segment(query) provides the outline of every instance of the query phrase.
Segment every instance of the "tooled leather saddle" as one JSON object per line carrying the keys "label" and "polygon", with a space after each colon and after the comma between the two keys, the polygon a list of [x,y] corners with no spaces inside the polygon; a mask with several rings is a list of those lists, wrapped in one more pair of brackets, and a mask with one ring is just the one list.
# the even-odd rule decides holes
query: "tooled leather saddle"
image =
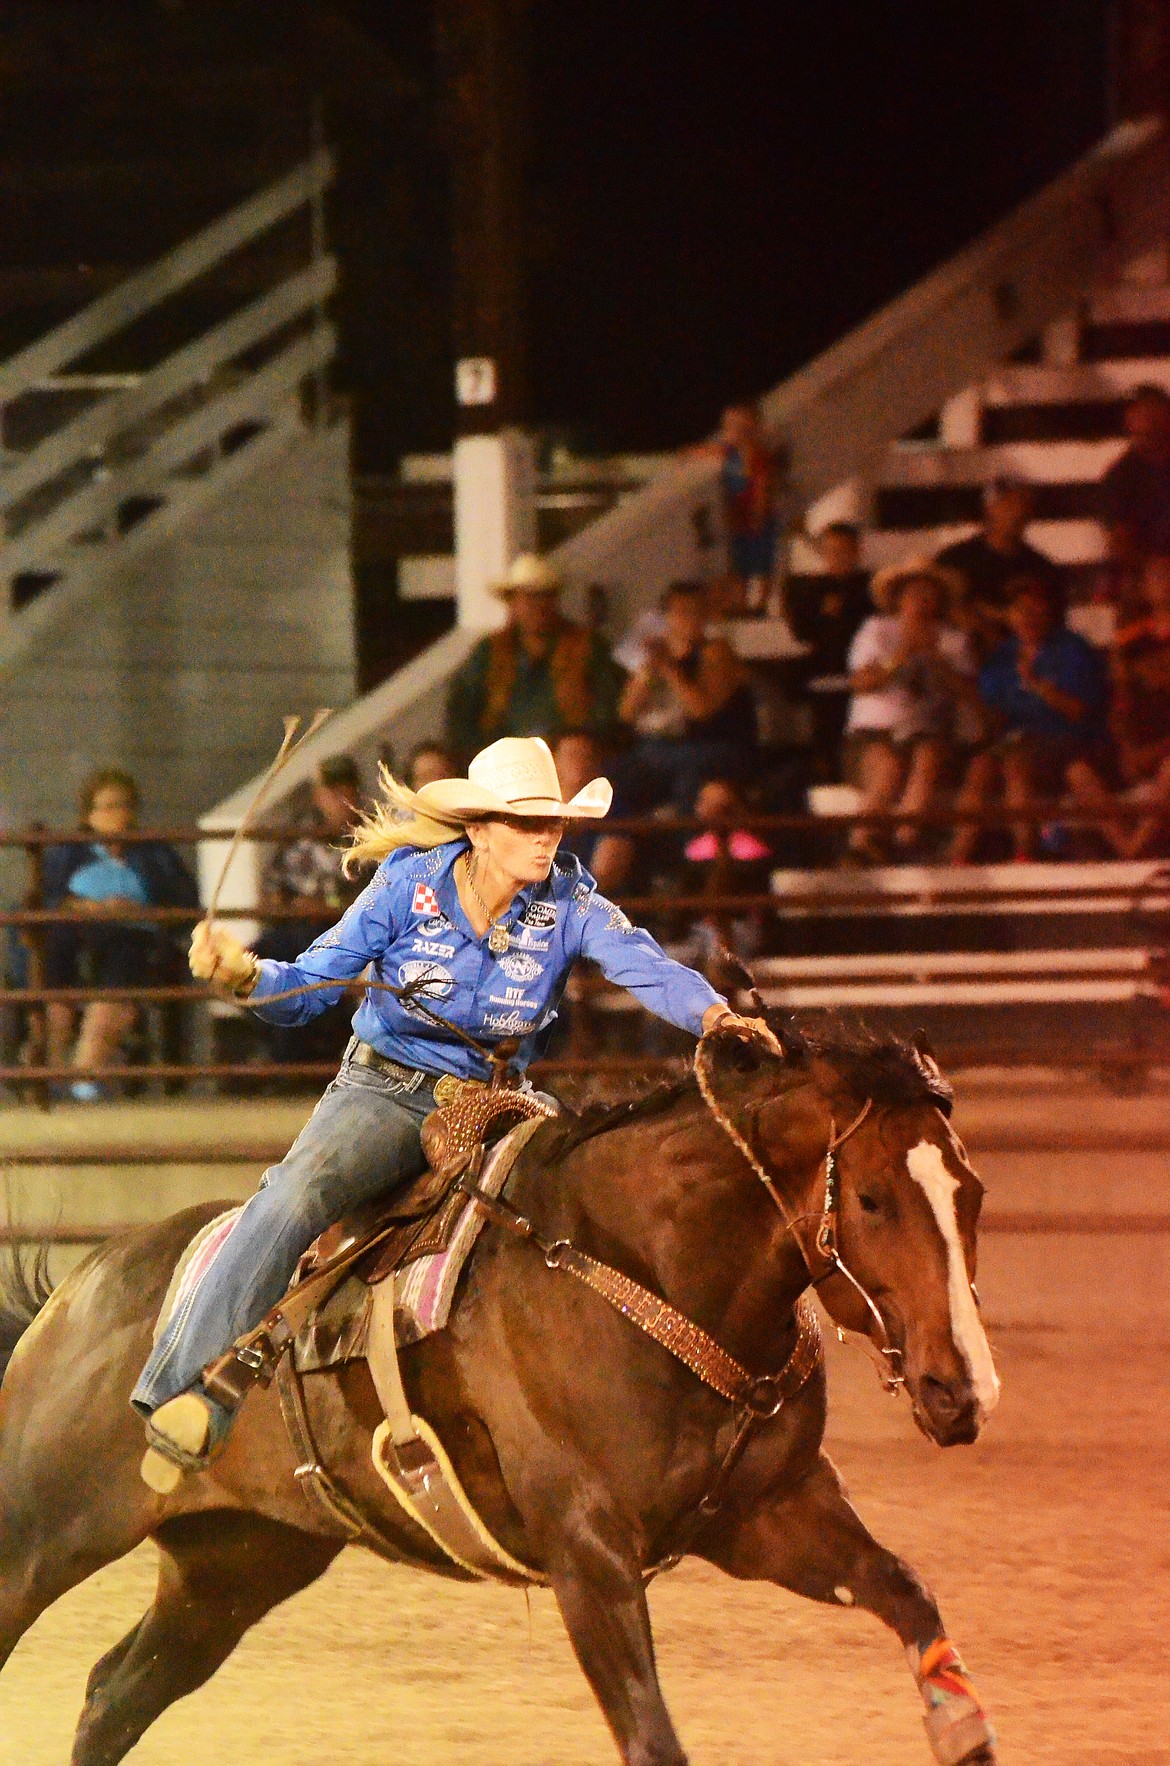
{"label": "tooled leather saddle", "polygon": [[268,1383],[286,1350],[295,1345],[295,1360],[300,1371],[327,1366],[361,1353],[364,1310],[354,1287],[368,1290],[411,1262],[446,1250],[469,1201],[459,1182],[465,1171],[476,1171],[487,1147],[525,1120],[554,1118],[557,1106],[530,1091],[455,1081],[446,1098],[423,1122],[421,1136],[428,1168],[401,1191],[372,1200],[324,1231],[302,1256],[287,1294],[258,1326],[204,1372],[204,1389],[231,1409],[236,1407],[254,1382]]}

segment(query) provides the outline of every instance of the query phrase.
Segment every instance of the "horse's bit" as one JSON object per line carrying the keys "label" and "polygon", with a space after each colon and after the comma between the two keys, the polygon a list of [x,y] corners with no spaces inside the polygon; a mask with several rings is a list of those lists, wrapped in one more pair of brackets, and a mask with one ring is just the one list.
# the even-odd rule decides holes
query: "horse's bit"
{"label": "horse's bit", "polygon": [[[790,1214],[774,1179],[749,1142],[724,1111],[711,1084],[702,1055],[705,1038],[697,1045],[694,1066],[700,1092],[710,1113],[761,1181],[801,1252],[813,1288],[817,1288],[832,1275],[841,1275],[862,1299],[880,1332],[877,1346],[883,1361],[878,1374],[886,1391],[895,1395],[905,1384],[902,1352],[892,1343],[886,1323],[873,1298],[843,1261],[839,1247],[840,1189],[837,1156],[841,1147],[858,1131],[874,1112],[873,1098],[867,1099],[855,1118],[838,1134],[834,1118],[830,1117],[829,1139],[823,1159],[825,1174],[824,1202],[819,1216]],[[816,1273],[807,1245],[796,1227],[809,1218],[818,1219],[813,1248],[826,1266]],[[766,1039],[771,1045],[774,1040],[769,1032]]]}

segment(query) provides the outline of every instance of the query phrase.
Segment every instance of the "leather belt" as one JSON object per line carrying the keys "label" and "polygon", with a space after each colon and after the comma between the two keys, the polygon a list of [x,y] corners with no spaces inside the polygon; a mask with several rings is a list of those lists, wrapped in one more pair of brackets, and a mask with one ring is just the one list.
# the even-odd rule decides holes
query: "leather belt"
{"label": "leather belt", "polygon": [[435,1075],[424,1070],[408,1067],[385,1056],[370,1045],[358,1040],[349,1058],[351,1063],[380,1073],[414,1090],[421,1086],[432,1087],[436,1104],[441,1106],[453,1103],[464,1086],[479,1090],[487,1089],[484,1081],[473,1079],[463,1079],[451,1074]]}

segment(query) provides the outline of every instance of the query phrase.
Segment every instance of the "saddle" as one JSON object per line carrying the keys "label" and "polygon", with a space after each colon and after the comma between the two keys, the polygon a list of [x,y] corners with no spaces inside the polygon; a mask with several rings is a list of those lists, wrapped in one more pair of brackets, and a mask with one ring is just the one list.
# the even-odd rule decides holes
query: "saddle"
{"label": "saddle", "polygon": [[446,1253],[471,1204],[458,1180],[469,1170],[479,1175],[488,1146],[525,1122],[535,1127],[556,1115],[556,1106],[534,1092],[453,1081],[442,1104],[424,1120],[421,1137],[428,1168],[401,1192],[374,1200],[325,1230],[302,1256],[287,1294],[258,1326],[204,1372],[203,1383],[210,1396],[234,1410],[255,1382],[269,1383],[286,1351],[292,1350],[300,1371],[312,1371],[361,1354],[360,1317],[365,1293],[408,1264]]}

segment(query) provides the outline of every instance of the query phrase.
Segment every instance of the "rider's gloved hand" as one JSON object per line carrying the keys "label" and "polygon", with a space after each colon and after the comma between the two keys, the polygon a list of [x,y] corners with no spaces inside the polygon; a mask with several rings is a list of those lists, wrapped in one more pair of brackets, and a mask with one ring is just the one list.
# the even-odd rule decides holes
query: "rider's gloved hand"
{"label": "rider's gloved hand", "polygon": [[259,971],[258,958],[222,927],[201,921],[192,934],[189,956],[189,967],[194,977],[223,987],[238,997],[247,997],[254,987]]}
{"label": "rider's gloved hand", "polygon": [[720,1002],[707,1008],[702,1021],[703,1034],[707,1034],[716,1029],[734,1032],[745,1040],[749,1040],[766,1027],[761,1019],[741,1016],[724,1003]]}

